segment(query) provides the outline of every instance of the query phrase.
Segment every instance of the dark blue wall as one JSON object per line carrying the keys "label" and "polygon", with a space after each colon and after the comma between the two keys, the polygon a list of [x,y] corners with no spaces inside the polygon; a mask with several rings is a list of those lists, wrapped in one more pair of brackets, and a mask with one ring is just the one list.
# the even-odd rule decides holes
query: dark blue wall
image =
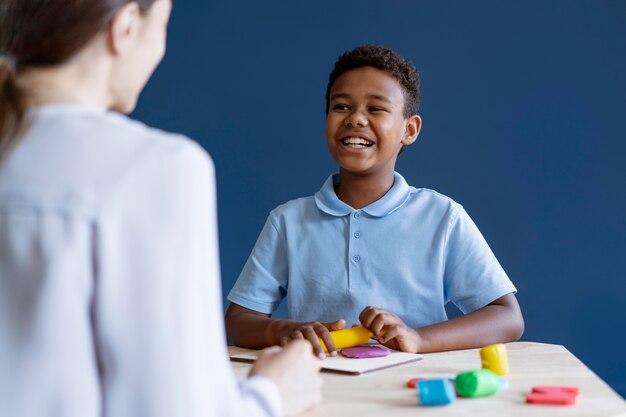
{"label": "dark blue wall", "polygon": [[290,199],[314,193],[336,168],[324,145],[324,93],[328,74],[339,53],[362,43],[380,43],[393,48],[412,60],[421,69],[423,130],[417,142],[401,156],[397,168],[413,186],[436,189],[463,204],[480,228],[517,287],[526,322],[525,340],[563,344],[621,393],[626,396],[625,323],[623,298],[626,291],[626,60],[626,2],[620,0],[558,1],[413,1],[215,2],[187,0],[175,2],[170,28],[168,54],[145,91],[134,116],[152,125],[193,136],[211,153],[216,163],[219,186],[220,239],[224,294],[231,288],[271,208]]}

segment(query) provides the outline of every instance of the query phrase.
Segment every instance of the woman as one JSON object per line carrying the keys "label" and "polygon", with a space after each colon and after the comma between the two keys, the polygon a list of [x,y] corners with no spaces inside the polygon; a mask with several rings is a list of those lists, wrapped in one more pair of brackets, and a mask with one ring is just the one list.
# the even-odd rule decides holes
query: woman
{"label": "woman", "polygon": [[133,110],[139,93],[163,55],[171,0],[3,0],[0,10],[0,178],[0,400],[3,416],[194,416],[207,415],[260,416],[303,411],[320,401],[319,363],[305,342],[266,352],[253,367],[250,377],[238,387],[227,360],[221,315],[213,162],[201,148],[186,138],[151,129],[122,115]]}

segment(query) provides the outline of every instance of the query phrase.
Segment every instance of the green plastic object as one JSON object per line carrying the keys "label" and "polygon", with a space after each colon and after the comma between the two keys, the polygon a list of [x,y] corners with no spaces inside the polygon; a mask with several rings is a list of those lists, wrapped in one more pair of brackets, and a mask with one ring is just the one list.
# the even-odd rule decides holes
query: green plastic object
{"label": "green plastic object", "polygon": [[486,369],[481,369],[479,370],[470,371],[458,374],[455,380],[455,387],[458,395],[464,397],[483,397],[493,395],[499,391],[500,389],[501,382],[499,377],[491,371]]}

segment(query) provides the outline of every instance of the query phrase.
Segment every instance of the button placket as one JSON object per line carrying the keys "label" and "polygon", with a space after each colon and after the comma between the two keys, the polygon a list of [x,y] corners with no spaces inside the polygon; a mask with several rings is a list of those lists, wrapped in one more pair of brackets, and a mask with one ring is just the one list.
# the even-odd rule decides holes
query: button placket
{"label": "button placket", "polygon": [[361,245],[360,239],[362,235],[361,230],[362,220],[362,212],[359,210],[353,212],[350,218],[350,232],[348,241],[349,271],[349,287],[352,288],[358,287],[362,280],[360,266],[361,261],[362,263],[362,257],[360,253]]}

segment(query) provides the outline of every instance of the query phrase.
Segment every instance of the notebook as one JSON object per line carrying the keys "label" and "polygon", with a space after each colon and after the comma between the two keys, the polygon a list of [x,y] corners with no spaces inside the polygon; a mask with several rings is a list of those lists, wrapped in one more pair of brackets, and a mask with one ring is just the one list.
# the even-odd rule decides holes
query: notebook
{"label": "notebook", "polygon": [[[341,373],[351,375],[359,375],[365,373],[372,372],[392,367],[406,364],[422,360],[423,356],[419,354],[408,353],[390,350],[391,353],[385,357],[361,359],[354,359],[343,357],[340,353],[335,357],[328,357],[322,361],[322,371]],[[254,362],[257,358],[260,350],[237,348],[237,351],[230,354],[231,361],[248,362]]]}

